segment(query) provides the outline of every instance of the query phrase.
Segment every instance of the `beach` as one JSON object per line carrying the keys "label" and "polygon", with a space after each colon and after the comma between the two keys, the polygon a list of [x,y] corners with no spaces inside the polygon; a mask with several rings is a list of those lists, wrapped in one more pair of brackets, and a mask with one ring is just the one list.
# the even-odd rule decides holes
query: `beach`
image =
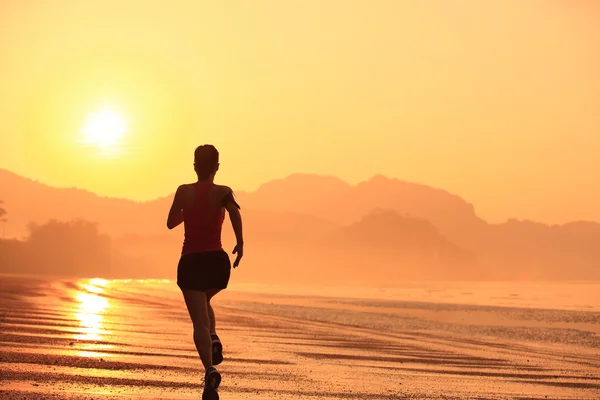
{"label": "beach", "polygon": [[[469,283],[449,284],[441,282],[374,289],[285,287],[235,284],[214,299],[218,333],[224,343],[225,361],[218,367],[224,378],[219,393],[223,399],[600,399],[600,282],[519,284]],[[48,278],[12,275],[0,277],[0,399],[201,399],[202,369],[192,341],[192,327],[180,293],[172,280],[123,280]]]}

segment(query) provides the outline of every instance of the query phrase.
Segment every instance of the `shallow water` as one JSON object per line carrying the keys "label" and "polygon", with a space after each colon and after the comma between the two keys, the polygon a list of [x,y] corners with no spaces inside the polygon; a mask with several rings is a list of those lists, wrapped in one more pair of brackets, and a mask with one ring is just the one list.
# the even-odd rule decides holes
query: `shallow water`
{"label": "shallow water", "polygon": [[309,287],[281,285],[241,284],[236,285],[236,289],[247,292],[305,295],[309,295],[369,299],[445,303],[487,306],[500,306],[589,311],[600,311],[600,282],[587,281],[583,282],[530,282],[524,281],[466,282],[428,281],[426,282],[397,282],[384,287],[347,287],[339,286]]}
{"label": "shallow water", "polygon": [[[400,399],[404,398],[487,399],[596,399],[600,398],[600,342],[599,283],[415,282],[388,288],[312,288],[234,284],[215,300],[219,334],[225,345],[221,399]],[[201,366],[191,340],[191,324],[175,283],[162,280],[104,280],[44,279],[3,275],[0,279],[0,398],[40,398],[73,399],[138,398],[199,399],[201,391]]]}

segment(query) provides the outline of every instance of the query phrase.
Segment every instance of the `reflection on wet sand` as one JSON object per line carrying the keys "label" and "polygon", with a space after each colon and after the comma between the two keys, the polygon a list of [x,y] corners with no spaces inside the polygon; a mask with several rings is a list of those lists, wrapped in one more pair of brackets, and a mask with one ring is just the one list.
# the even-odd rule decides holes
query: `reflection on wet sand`
{"label": "reflection on wet sand", "polygon": [[[73,337],[81,341],[99,341],[106,332],[103,328],[104,314],[110,305],[108,299],[101,295],[104,291],[104,287],[108,285],[109,281],[101,279],[92,279],[87,282],[80,282],[80,286],[86,291],[79,291],[75,294],[76,306],[74,313],[75,318],[80,322],[79,333]],[[94,352],[86,352],[81,354],[91,356]]]}

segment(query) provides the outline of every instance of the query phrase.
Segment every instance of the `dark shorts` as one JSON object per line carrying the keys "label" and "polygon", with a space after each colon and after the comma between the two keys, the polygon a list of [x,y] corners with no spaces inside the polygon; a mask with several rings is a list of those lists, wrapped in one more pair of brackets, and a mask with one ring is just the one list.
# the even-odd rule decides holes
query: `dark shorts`
{"label": "dark shorts", "polygon": [[185,289],[205,291],[211,289],[225,289],[229,281],[231,269],[231,264],[228,254],[224,251],[213,251],[207,252],[186,254],[181,257],[178,265],[177,276],[177,284],[181,289]]}

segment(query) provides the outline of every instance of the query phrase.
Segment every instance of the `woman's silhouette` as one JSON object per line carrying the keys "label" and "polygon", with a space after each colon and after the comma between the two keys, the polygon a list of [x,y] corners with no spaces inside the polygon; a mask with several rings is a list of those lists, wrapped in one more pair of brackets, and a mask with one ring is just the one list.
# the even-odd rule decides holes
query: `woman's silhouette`
{"label": "woman's silhouette", "polygon": [[168,217],[167,226],[170,230],[183,222],[185,233],[182,252],[177,271],[177,283],[183,294],[194,329],[193,338],[199,355],[205,369],[205,381],[203,395],[203,400],[214,400],[219,398],[217,390],[221,380],[221,376],[214,366],[223,361],[222,346],[215,329],[215,316],[210,301],[216,294],[227,287],[230,276],[231,265],[228,254],[223,250],[221,242],[221,230],[226,209],[228,211],[237,241],[233,253],[238,255],[232,267],[237,267],[243,255],[243,246],[242,223],[239,207],[234,198],[232,190],[228,187],[214,184],[214,177],[219,167],[219,153],[213,145],[201,145],[194,152],[194,167],[199,180],[192,184],[185,184],[178,187]]}

